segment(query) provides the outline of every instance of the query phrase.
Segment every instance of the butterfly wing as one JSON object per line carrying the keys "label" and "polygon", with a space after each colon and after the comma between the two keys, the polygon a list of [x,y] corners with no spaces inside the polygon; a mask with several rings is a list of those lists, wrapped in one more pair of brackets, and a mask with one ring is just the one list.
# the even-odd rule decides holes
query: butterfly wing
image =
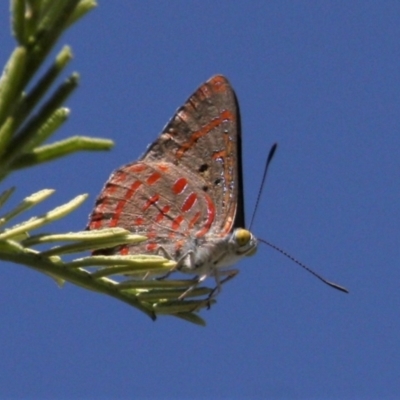
{"label": "butterfly wing", "polygon": [[201,86],[174,115],[155,142],[151,144],[144,155],[136,162],[123,166],[111,175],[97,201],[89,222],[89,229],[98,229],[104,227],[120,226],[135,232],[145,234],[149,239],[145,244],[137,246],[125,246],[118,252],[127,253],[139,253],[156,251],[161,245],[171,253],[177,255],[188,239],[214,237],[224,237],[235,227],[244,226],[243,196],[241,162],[241,145],[239,109],[235,94],[227,79],[220,75],[213,77]]}
{"label": "butterfly wing", "polygon": [[225,234],[235,227],[245,227],[241,151],[241,128],[239,107],[235,93],[228,80],[220,74],[213,77],[201,86],[185,103],[175,114],[163,130],[162,134],[148,149],[143,158],[145,160],[153,160],[162,159],[179,166],[184,171],[191,171],[203,177],[208,184],[208,191],[217,209],[217,219],[214,224],[215,229]]}

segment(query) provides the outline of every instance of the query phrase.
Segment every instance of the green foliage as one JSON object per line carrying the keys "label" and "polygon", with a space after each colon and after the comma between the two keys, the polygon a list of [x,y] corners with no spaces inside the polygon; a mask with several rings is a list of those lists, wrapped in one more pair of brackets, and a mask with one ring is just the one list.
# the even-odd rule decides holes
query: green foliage
{"label": "green foliage", "polygon": [[64,102],[77,87],[79,79],[78,73],[73,73],[60,84],[54,88],[56,79],[60,77],[72,57],[72,52],[69,46],[64,46],[41,77],[35,77],[39,67],[43,65],[61,34],[97,4],[93,1],[83,0],[59,0],[55,1],[37,0],[33,1],[23,0],[12,0],[11,4],[13,33],[18,45],[11,55],[0,80],[0,180],[17,169],[29,167],[65,156],[73,152],[85,150],[101,150],[110,149],[114,143],[109,140],[81,137],[76,137],[46,145],[42,145],[68,118],[70,111],[63,106]]}
{"label": "green foliage", "polygon": [[[175,262],[159,256],[90,256],[67,260],[69,255],[117,246],[123,244],[137,243],[146,239],[119,228],[94,231],[54,234],[37,234],[31,232],[71,213],[86,199],[87,195],[80,195],[65,204],[36,217],[15,225],[14,219],[48,198],[55,190],[44,189],[28,197],[0,217],[0,259],[23,265],[48,275],[61,285],[66,281],[97,292],[109,295],[141,310],[153,319],[158,315],[172,315],[199,325],[206,325],[196,312],[216,302],[209,297],[213,292],[210,288],[198,287],[195,279],[172,280],[169,276],[176,266]],[[77,87],[79,79],[78,73],[73,73],[57,86],[56,82],[73,56],[69,46],[64,46],[41,77],[36,74],[62,34],[97,4],[94,0],[11,0],[12,29],[17,45],[9,59],[0,80],[0,180],[21,169],[33,167],[41,163],[52,161],[78,151],[110,150],[114,143],[110,140],[79,136],[44,144],[69,118],[69,110],[63,106],[64,102]],[[14,193],[14,187],[0,194],[0,209],[4,206]]]}

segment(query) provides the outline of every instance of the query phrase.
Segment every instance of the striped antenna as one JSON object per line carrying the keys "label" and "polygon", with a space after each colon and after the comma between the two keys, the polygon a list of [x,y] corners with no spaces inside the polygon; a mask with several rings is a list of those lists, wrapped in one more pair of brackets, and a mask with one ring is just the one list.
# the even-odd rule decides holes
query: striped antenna
{"label": "striped antenna", "polygon": [[263,189],[265,185],[265,181],[267,176],[267,172],[269,167],[269,165],[275,153],[277,147],[277,143],[274,143],[271,148],[268,155],[264,169],[264,171],[260,187],[258,193],[256,202],[249,227],[249,230],[251,230],[252,224],[253,224],[257,209],[258,209],[259,204]]}
{"label": "striped antenna", "polygon": [[300,266],[320,280],[324,283],[333,288],[336,289],[345,293],[349,293],[349,292],[346,288],[335,283],[329,281],[324,278],[308,267],[307,266],[296,259],[288,253],[275,245],[262,239],[257,239],[261,242],[269,246],[282,254]]}
{"label": "striped antenna", "polygon": [[[275,245],[267,241],[262,239],[257,239],[261,242],[269,246],[283,255],[304,269],[329,286],[345,293],[350,293],[346,288],[335,283],[331,282],[327,280],[304,264],[299,261],[292,256],[288,253]],[[259,204],[263,189],[264,188],[268,170],[271,161],[274,155],[277,148],[277,143],[272,145],[267,158],[261,183],[258,193],[256,203],[253,212],[250,224],[249,229],[250,230],[254,221],[255,217]]]}

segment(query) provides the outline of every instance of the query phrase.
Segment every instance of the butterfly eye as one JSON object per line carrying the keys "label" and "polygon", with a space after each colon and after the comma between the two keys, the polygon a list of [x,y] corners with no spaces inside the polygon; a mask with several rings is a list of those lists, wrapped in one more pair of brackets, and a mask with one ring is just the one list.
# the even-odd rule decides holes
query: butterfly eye
{"label": "butterfly eye", "polygon": [[238,248],[236,253],[240,255],[251,256],[255,254],[257,249],[257,241],[253,235],[248,230],[239,228],[235,230],[234,235],[234,239]]}
{"label": "butterfly eye", "polygon": [[242,247],[246,245],[250,242],[251,238],[251,234],[248,230],[242,229],[238,229],[236,232],[236,241],[239,246]]}

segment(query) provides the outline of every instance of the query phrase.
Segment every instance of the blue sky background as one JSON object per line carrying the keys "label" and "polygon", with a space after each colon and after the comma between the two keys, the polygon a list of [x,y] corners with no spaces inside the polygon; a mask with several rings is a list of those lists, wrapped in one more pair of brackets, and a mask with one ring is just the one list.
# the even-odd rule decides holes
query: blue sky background
{"label": "blue sky background", "polygon": [[[76,213],[52,226],[53,231],[73,231],[83,229],[95,198],[113,169],[140,156],[176,110],[199,85],[215,73],[227,75],[236,91],[241,105],[246,209],[248,220],[253,209],[265,159],[272,142],[279,144],[252,232],[280,246],[323,275],[350,288],[349,296],[332,290],[275,251],[261,245],[256,256],[240,263],[241,274],[224,288],[216,306],[201,314],[208,321],[205,329],[168,316],[154,322],[128,305],[68,284],[61,290],[48,278],[18,265],[2,263],[0,301],[0,398],[176,398],[363,399],[397,398],[400,391],[400,245],[400,75],[400,3],[396,1],[274,1],[233,2],[223,1],[101,1],[97,9],[74,27],[58,44],[70,43],[76,56],[69,70],[78,70],[82,77],[80,88],[68,102],[72,117],[56,138],[82,134],[115,139],[116,148],[108,153],[83,153],[9,177],[1,187],[18,186],[14,201],[45,187],[58,190],[37,212],[49,209],[81,193],[90,193],[90,198]],[[15,44],[9,33],[8,2],[0,3],[0,61],[4,65]]]}

